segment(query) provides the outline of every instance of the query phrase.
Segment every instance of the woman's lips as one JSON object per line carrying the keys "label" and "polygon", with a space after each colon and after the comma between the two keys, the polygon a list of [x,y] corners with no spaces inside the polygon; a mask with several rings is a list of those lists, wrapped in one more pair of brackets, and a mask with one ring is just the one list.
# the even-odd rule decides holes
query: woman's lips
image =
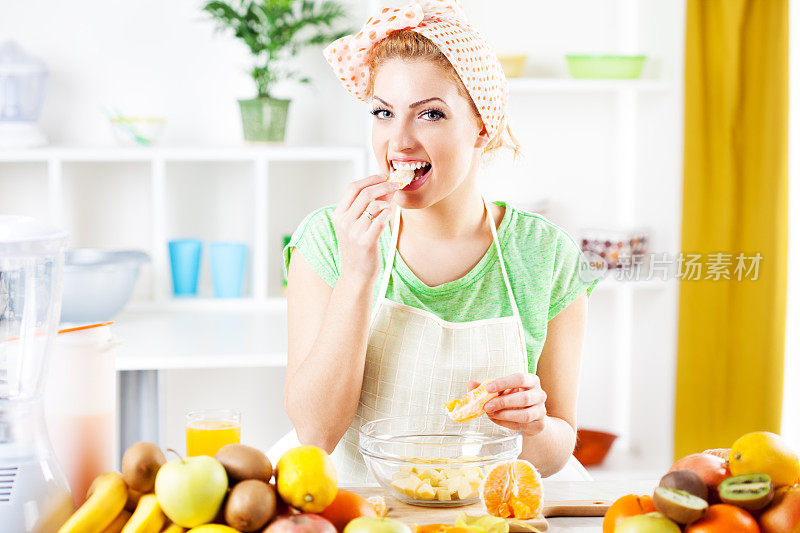
{"label": "woman's lips", "polygon": [[428,169],[425,174],[413,181],[409,185],[399,190],[406,192],[411,192],[417,190],[422,187],[429,177],[432,170],[432,166],[428,166]]}

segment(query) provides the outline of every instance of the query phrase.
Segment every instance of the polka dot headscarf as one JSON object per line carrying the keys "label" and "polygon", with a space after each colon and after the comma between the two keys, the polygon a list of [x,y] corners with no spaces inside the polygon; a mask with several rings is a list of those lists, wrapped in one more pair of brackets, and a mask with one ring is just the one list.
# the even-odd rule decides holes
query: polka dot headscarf
{"label": "polka dot headscarf", "polygon": [[369,79],[368,54],[373,46],[394,31],[409,29],[426,37],[440,49],[452,65],[467,89],[479,112],[490,139],[498,132],[505,113],[508,99],[507,81],[497,57],[488,44],[467,22],[463,11],[456,0],[417,0],[400,9],[385,8],[370,18],[357,34],[345,36],[331,43],[323,52],[326,59],[344,86],[351,94],[364,101],[368,100],[367,88]]}

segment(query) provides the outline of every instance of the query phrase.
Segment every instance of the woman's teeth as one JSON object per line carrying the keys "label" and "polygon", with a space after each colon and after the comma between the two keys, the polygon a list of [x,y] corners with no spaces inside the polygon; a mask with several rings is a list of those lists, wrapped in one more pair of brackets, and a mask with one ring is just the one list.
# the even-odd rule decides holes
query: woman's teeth
{"label": "woman's teeth", "polygon": [[414,170],[429,166],[431,164],[427,162],[413,162],[415,163],[407,162],[400,162],[392,161],[392,167],[397,170]]}

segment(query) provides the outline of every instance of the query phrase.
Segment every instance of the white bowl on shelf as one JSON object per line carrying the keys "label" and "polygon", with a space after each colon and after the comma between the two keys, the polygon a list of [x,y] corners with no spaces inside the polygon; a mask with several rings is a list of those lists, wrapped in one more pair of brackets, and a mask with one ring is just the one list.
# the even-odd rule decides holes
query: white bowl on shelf
{"label": "white bowl on shelf", "polygon": [[66,253],[63,274],[61,323],[75,324],[106,321],[111,319],[122,310],[130,298],[138,276],[139,267],[150,261],[148,254],[134,250],[112,251],[87,248],[71,250]]}

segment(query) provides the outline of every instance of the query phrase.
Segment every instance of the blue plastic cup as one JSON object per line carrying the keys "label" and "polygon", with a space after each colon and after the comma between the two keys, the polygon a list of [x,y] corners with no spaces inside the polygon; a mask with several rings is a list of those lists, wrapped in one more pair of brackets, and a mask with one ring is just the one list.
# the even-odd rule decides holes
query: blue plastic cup
{"label": "blue plastic cup", "polygon": [[172,270],[173,292],[175,296],[192,296],[197,294],[197,289],[201,257],[202,249],[202,241],[198,239],[178,239],[180,240],[169,241],[169,251]]}
{"label": "blue plastic cup", "polygon": [[247,245],[243,243],[231,242],[213,242],[209,246],[210,265],[215,297],[222,298],[236,298],[241,297],[247,256]]}

